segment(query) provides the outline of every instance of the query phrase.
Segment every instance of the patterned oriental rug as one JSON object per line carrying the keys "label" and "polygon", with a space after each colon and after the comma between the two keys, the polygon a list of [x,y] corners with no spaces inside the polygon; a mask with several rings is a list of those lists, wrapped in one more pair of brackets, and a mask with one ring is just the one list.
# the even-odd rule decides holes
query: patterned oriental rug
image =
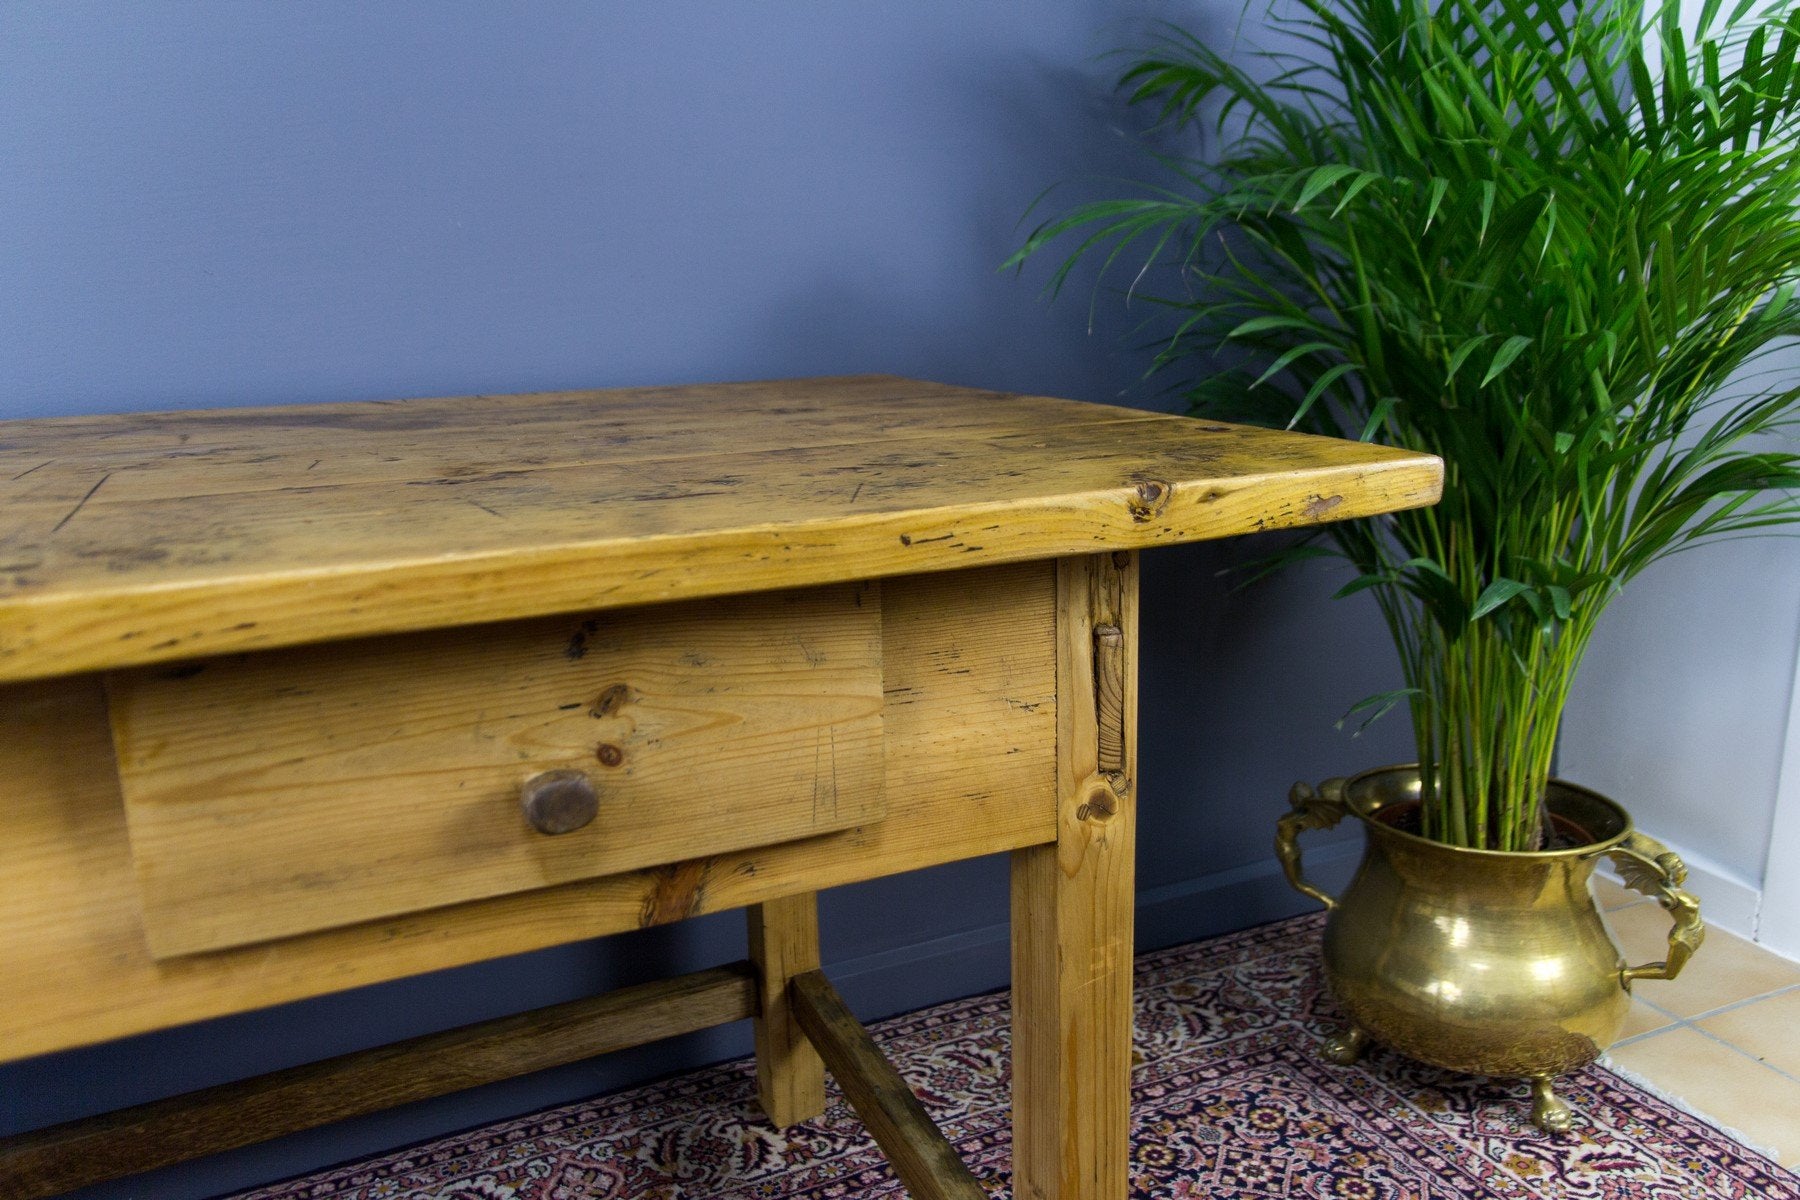
{"label": "patterned oriental rug", "polygon": [[[1133,1153],[1134,1197],[1224,1200],[1441,1200],[1470,1197],[1620,1200],[1800,1200],[1800,1178],[1687,1113],[1598,1066],[1564,1080],[1559,1090],[1578,1114],[1573,1133],[1552,1138],[1527,1124],[1527,1085],[1452,1075],[1377,1049],[1357,1068],[1336,1067],[1321,1060],[1317,1044],[1336,1027],[1334,1005],[1321,989],[1316,949],[1323,917],[1309,916],[1144,956],[1138,960]],[[564,1106],[245,1194],[239,1200],[562,1200],[607,1197],[659,1200],[897,1199],[906,1195],[834,1086],[825,1115],[783,1134],[769,1126],[756,1106],[753,1065],[745,1059],[584,1103]],[[1001,992],[944,1004],[872,1026],[875,1035],[993,1197],[1009,1197],[1008,996]]]}

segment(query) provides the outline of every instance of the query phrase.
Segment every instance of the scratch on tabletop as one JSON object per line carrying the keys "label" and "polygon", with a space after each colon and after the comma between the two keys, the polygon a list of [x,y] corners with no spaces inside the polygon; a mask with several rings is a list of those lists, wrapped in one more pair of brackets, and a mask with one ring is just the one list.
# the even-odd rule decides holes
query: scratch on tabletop
{"label": "scratch on tabletop", "polygon": [[496,510],[476,500],[465,496],[464,498],[468,503],[493,516],[500,519],[506,519],[503,515]]}
{"label": "scratch on tabletop", "polygon": [[18,474],[11,477],[11,481],[17,481],[40,469],[53,463],[58,460],[52,459],[40,463],[23,471]]}
{"label": "scratch on tabletop", "polygon": [[51,531],[53,535],[66,525],[86,504],[110,477],[111,472],[107,472],[93,485],[83,497],[56,525]]}

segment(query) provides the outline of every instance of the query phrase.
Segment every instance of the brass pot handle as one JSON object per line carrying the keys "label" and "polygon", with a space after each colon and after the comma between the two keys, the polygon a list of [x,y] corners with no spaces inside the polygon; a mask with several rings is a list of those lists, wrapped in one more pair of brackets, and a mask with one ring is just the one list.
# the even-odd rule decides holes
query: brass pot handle
{"label": "brass pot handle", "polygon": [[1304,830],[1333,828],[1347,812],[1344,790],[1345,778],[1337,777],[1324,781],[1316,790],[1304,782],[1295,783],[1288,794],[1291,811],[1278,820],[1275,841],[1275,849],[1289,884],[1298,891],[1319,901],[1329,910],[1336,907],[1336,899],[1306,881],[1303,876],[1298,836]]}
{"label": "brass pot handle", "polygon": [[1681,888],[1687,876],[1685,865],[1679,857],[1657,841],[1634,830],[1607,854],[1627,886],[1658,901],[1674,920],[1668,939],[1668,951],[1666,960],[1621,970],[1620,981],[1628,990],[1631,982],[1638,979],[1674,980],[1704,940],[1705,927],[1700,915],[1698,898]]}

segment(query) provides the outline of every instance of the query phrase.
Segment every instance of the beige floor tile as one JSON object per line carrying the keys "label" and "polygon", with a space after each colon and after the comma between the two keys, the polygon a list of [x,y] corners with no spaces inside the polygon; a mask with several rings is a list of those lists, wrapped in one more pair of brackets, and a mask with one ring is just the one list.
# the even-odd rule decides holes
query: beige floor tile
{"label": "beige floor tile", "polygon": [[1640,999],[1634,998],[1618,1040],[1635,1037],[1668,1027],[1676,1023],[1676,1018],[1655,1009]]}
{"label": "beige floor tile", "polygon": [[1788,1162],[1800,1155],[1800,1084],[1689,1028],[1676,1028],[1614,1050],[1609,1057],[1615,1065],[1644,1079],[1661,1091],[1741,1133],[1752,1143],[1772,1152],[1778,1161]]}
{"label": "beige floor tile", "polygon": [[1648,898],[1613,881],[1596,875],[1593,880],[1593,892],[1603,911],[1611,911],[1640,903],[1649,903]]}
{"label": "beige floor tile", "polygon": [[1740,1049],[1791,1075],[1800,1076],[1800,1037],[1796,1037],[1795,1030],[1800,1027],[1800,990],[1793,990],[1747,1004],[1698,1022],[1699,1027],[1731,1043]]}
{"label": "beige floor tile", "polygon": [[[1800,983],[1800,966],[1723,931],[1709,929],[1704,944],[1674,982],[1640,981],[1634,984],[1634,994],[1684,1019]],[[1606,914],[1629,964],[1657,961],[1666,957],[1670,919],[1659,906],[1647,905],[1627,908]]]}

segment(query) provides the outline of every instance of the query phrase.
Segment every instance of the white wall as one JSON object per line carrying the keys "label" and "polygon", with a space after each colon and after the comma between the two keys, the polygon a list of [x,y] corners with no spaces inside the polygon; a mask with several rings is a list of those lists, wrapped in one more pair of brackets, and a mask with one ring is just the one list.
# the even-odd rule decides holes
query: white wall
{"label": "white wall", "polygon": [[1782,770],[1777,791],[1775,813],[1766,861],[1757,939],[1778,952],[1800,961],[1800,655],[1796,657],[1796,680],[1791,701]]}
{"label": "white wall", "polygon": [[[1791,906],[1800,886],[1800,731],[1796,731],[1795,661],[1800,654],[1800,537],[1776,536],[1707,546],[1656,565],[1631,584],[1603,619],[1566,715],[1558,773],[1612,796],[1630,809],[1639,827],[1684,855],[1707,917],[1715,926],[1755,937],[1766,896],[1782,895]],[[1784,917],[1793,933],[1772,947],[1800,957],[1800,911]],[[1772,856],[1778,829],[1790,850]],[[1771,908],[1770,932],[1782,924]]]}
{"label": "white wall", "polygon": [[[1609,793],[1632,810],[1639,827],[1683,854],[1708,921],[1800,959],[1800,641],[1800,540],[1773,537],[1710,547],[1669,560],[1634,582],[1602,623],[1566,716],[1558,769],[1566,777]],[[1800,375],[1800,353],[1788,352],[1766,362],[1775,372]],[[1685,27],[1695,28],[1702,0],[1681,0]]]}

